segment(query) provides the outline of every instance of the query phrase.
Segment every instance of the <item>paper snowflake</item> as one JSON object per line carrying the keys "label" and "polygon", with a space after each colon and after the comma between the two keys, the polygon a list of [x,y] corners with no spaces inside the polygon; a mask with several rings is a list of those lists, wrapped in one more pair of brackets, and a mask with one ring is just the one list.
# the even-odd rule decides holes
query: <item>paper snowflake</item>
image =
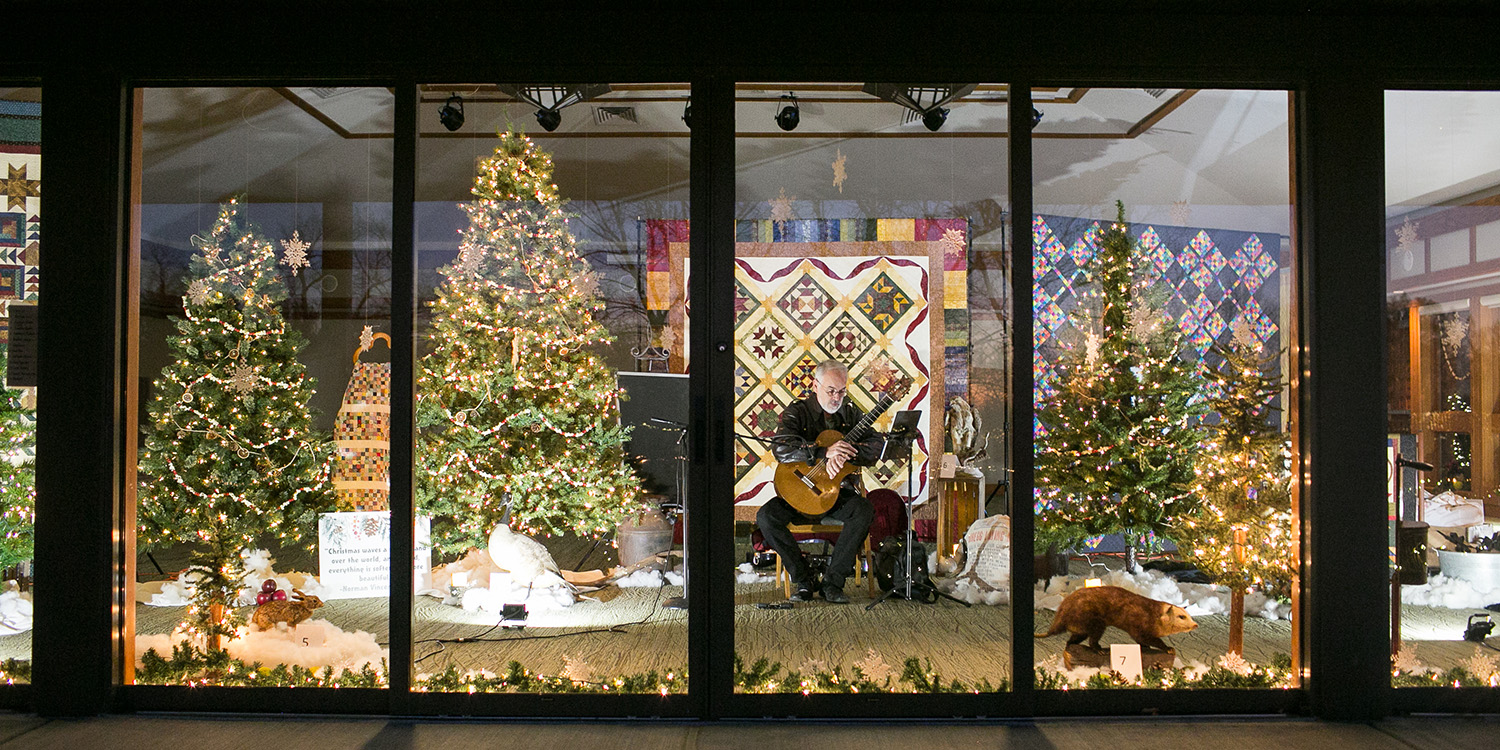
{"label": "paper snowflake", "polygon": [[281,244],[285,252],[281,263],[291,268],[294,276],[298,274],[298,269],[310,266],[306,251],[310,248],[310,244],[300,240],[300,235],[299,231],[294,231],[293,236],[290,240],[282,240]]}
{"label": "paper snowflake", "polygon": [[362,330],[359,339],[360,344],[359,351],[363,352],[372,348],[374,340],[374,334],[372,326],[365,325]]}
{"label": "paper snowflake", "polygon": [[195,305],[202,305],[206,303],[213,292],[205,279],[197,279],[189,284],[186,293],[186,297]]}
{"label": "paper snowflake", "polygon": [[784,187],[780,189],[778,198],[770,200],[770,217],[773,222],[782,225],[795,219],[792,202],[796,200],[795,196],[788,197]]}
{"label": "paper snowflake", "polygon": [[1084,358],[1087,365],[1093,367],[1098,363],[1102,341],[1099,335],[1093,332],[1089,332],[1085,337],[1084,344]]}
{"label": "paper snowflake", "polygon": [[456,265],[456,271],[459,276],[476,276],[479,270],[479,266],[483,256],[482,248],[470,245],[464,245],[460,250]]}
{"label": "paper snowflake", "polygon": [[1398,244],[1398,250],[1406,252],[1414,252],[1417,248],[1419,240],[1417,229],[1419,225],[1412,222],[1409,217],[1404,220],[1402,225],[1396,229],[1396,233]]}
{"label": "paper snowflake", "polygon": [[843,183],[847,180],[846,163],[847,158],[841,152],[840,148],[836,153],[836,158],[832,164],[832,168],[834,173],[833,185],[837,187],[842,194]]}
{"label": "paper snowflake", "polygon": [[1171,203],[1170,214],[1171,220],[1175,226],[1187,226],[1190,220],[1191,214],[1191,208],[1187,200],[1181,200]]}
{"label": "paper snowflake", "polygon": [[1241,654],[1230,652],[1225,654],[1218,660],[1217,665],[1229,671],[1242,676],[1247,676],[1251,674],[1253,670],[1253,666],[1243,658]]}
{"label": "paper snowflake", "polygon": [[1160,316],[1146,304],[1134,302],[1129,307],[1130,328],[1139,336],[1148,337],[1156,332],[1161,323]]}
{"label": "paper snowflake", "polygon": [[230,377],[224,382],[229,389],[242,394],[247,394],[256,388],[255,377],[255,369],[248,365],[242,364],[235,367]]}
{"label": "paper snowflake", "polygon": [[575,283],[581,294],[586,297],[597,297],[599,289],[599,277],[593,270],[588,270],[579,275]]}
{"label": "paper snowflake", "polygon": [[1244,347],[1252,351],[1258,352],[1262,349],[1264,345],[1255,335],[1248,324],[1242,319],[1233,326],[1232,341],[1236,344]]}
{"label": "paper snowflake", "polygon": [[581,657],[575,657],[571,655],[564,655],[564,661],[565,665],[562,670],[562,676],[576,682],[591,682],[594,678],[594,669]]}
{"label": "paper snowflake", "polygon": [[956,229],[949,229],[944,232],[940,241],[944,249],[945,255],[956,255],[961,257],[966,254],[966,239],[963,231]]}
{"label": "paper snowflake", "polygon": [[871,682],[879,684],[887,681],[896,675],[895,671],[890,667],[874,649],[870,647],[865,658],[855,662],[853,666],[859,669],[863,674],[865,679]]}
{"label": "paper snowflake", "polygon": [[1427,669],[1418,658],[1415,644],[1403,644],[1396,655],[1394,661],[1394,668],[1398,673],[1417,674],[1425,673]]}
{"label": "paper snowflake", "polygon": [[1496,676],[1497,670],[1500,670],[1500,664],[1495,657],[1485,653],[1475,653],[1470,657],[1461,661],[1460,665],[1473,676],[1482,681],[1490,682]]}

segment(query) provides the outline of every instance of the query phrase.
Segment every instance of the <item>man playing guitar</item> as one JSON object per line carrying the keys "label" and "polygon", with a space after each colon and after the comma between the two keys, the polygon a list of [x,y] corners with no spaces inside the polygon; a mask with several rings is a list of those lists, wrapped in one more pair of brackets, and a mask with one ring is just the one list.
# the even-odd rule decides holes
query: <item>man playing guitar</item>
{"label": "man playing guitar", "polygon": [[[840,362],[828,359],[815,367],[811,395],[788,406],[781,416],[771,452],[781,464],[825,462],[827,476],[837,475],[844,466],[874,466],[887,452],[887,436],[872,432],[867,440],[855,443],[840,439],[824,449],[814,444],[820,434],[830,429],[845,434],[858,424],[865,413],[847,399],[848,368]],[[834,505],[821,515],[804,514],[778,495],[764,504],[757,514],[757,523],[769,545],[777,552],[791,578],[794,602],[810,601],[819,587],[788,526],[792,524],[813,524],[830,517],[843,523],[821,582],[821,595],[829,604],[850,602],[842,588],[868,533],[875,511],[861,489],[857,470],[844,479]]]}

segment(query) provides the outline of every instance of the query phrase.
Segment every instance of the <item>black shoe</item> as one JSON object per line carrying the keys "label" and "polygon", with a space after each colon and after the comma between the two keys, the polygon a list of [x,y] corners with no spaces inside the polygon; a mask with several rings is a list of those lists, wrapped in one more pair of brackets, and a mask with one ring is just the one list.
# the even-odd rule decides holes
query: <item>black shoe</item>
{"label": "black shoe", "polygon": [[850,603],[850,598],[844,592],[841,586],[826,585],[820,590],[823,598],[827,603],[839,604]]}
{"label": "black shoe", "polygon": [[797,602],[808,602],[814,600],[814,590],[810,584],[794,583],[792,587],[792,592],[788,601]]}

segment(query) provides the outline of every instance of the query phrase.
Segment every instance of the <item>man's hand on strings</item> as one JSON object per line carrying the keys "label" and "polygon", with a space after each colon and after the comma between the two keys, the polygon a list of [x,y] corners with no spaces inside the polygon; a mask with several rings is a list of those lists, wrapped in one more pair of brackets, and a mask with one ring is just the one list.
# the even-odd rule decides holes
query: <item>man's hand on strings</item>
{"label": "man's hand on strings", "polygon": [[847,462],[857,455],[856,447],[846,441],[841,440],[828,447],[825,458],[828,476],[832,476],[838,474]]}

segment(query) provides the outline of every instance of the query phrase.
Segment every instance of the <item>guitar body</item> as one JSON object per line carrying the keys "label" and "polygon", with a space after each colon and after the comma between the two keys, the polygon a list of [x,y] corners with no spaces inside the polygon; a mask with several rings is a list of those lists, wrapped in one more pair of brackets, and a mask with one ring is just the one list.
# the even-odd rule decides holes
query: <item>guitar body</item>
{"label": "guitar body", "polygon": [[[774,481],[776,493],[795,509],[806,515],[817,517],[829,511],[838,500],[841,485],[846,477],[859,468],[847,462],[836,475],[829,476],[823,460],[812,464],[801,462],[782,463],[777,466]],[[826,448],[843,439],[845,435],[835,430],[827,430],[819,434],[815,443],[818,447]]]}

